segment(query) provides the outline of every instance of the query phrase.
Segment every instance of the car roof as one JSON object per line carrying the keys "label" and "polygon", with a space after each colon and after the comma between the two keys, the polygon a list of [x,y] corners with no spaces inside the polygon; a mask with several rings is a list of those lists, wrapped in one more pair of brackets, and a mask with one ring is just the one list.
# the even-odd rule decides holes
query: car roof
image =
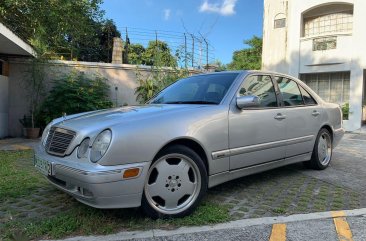
{"label": "car roof", "polygon": [[221,74],[229,73],[246,74],[263,74],[274,75],[278,75],[286,77],[293,79],[298,79],[296,77],[281,73],[272,71],[256,70],[232,70],[228,71],[212,72],[211,72],[199,74],[200,75],[204,75]]}

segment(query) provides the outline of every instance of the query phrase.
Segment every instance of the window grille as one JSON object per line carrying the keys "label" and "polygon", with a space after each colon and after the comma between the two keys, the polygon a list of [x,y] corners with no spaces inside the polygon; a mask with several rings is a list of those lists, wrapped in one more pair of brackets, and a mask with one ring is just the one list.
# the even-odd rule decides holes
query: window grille
{"label": "window grille", "polygon": [[308,74],[301,74],[299,78],[303,81],[320,96],[323,100],[334,103],[343,104],[349,102],[350,94],[350,72],[330,72],[332,73]]}
{"label": "window grille", "polygon": [[328,14],[320,16],[305,18],[304,21],[304,37],[307,37],[323,35],[340,32],[352,32],[353,26],[353,11],[352,10],[348,11],[341,12]]}
{"label": "window grille", "polygon": [[286,27],[286,18],[281,18],[283,19],[275,19],[274,22],[274,26],[275,30],[277,28],[282,28]]}
{"label": "window grille", "polygon": [[336,49],[337,45],[337,37],[329,37],[327,38],[321,38],[313,39],[313,51],[323,51],[325,50]]}

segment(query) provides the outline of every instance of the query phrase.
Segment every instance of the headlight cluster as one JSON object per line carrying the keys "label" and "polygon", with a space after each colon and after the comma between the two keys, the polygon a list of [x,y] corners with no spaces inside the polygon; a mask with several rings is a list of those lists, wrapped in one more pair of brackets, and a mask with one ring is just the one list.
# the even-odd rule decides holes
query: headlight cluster
{"label": "headlight cluster", "polygon": [[110,144],[112,138],[112,134],[110,130],[104,130],[98,135],[94,141],[91,149],[90,160],[95,163],[96,162],[100,160],[103,157],[107,150]]}
{"label": "headlight cluster", "polygon": [[[112,134],[110,130],[105,130],[98,134],[98,135],[95,139],[92,145],[90,153],[90,161],[94,163],[99,161],[105,154],[107,151],[110,144],[112,138]],[[88,150],[90,145],[90,138],[85,138],[81,143],[79,146],[77,153],[78,158],[86,158],[88,154]]]}

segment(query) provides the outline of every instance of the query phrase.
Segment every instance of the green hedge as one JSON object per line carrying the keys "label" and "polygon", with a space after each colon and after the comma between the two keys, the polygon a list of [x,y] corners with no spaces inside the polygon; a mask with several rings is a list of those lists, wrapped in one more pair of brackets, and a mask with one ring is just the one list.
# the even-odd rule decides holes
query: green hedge
{"label": "green hedge", "polygon": [[52,89],[43,104],[39,114],[39,118],[43,126],[52,120],[59,117],[64,113],[68,115],[101,109],[111,108],[113,105],[108,95],[110,88],[105,79],[98,76],[89,77],[83,73],[77,72],[73,72],[55,81]]}

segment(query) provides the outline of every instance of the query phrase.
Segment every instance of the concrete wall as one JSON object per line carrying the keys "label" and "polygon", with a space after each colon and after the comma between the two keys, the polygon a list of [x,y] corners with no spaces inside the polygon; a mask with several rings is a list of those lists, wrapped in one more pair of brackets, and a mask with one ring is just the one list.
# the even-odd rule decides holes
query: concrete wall
{"label": "concrete wall", "polygon": [[8,77],[0,75],[0,138],[2,138],[8,136]]}
{"label": "concrete wall", "polygon": [[[136,76],[137,65],[97,63],[84,62],[66,61],[55,61],[47,65],[46,77],[47,81],[46,87],[49,91],[52,86],[52,81],[59,78],[64,75],[76,70],[82,72],[90,76],[95,75],[99,75],[107,79],[110,86],[110,99],[116,106],[129,105],[133,105],[137,104],[136,97],[134,93],[138,83]],[[19,122],[19,119],[25,115],[29,115],[29,104],[27,92],[27,85],[25,79],[28,79],[29,69],[29,65],[28,61],[17,59],[10,60],[9,77],[9,136],[22,136],[22,127]],[[140,73],[145,76],[151,75],[151,67],[139,66]],[[200,73],[197,71],[193,71],[192,69],[191,74]]]}
{"label": "concrete wall", "polygon": [[[264,38],[263,58],[262,69],[287,73],[298,78],[300,73],[315,73],[339,71],[351,71],[350,94],[350,117],[348,121],[345,121],[346,130],[353,131],[361,128],[362,107],[363,73],[366,68],[366,57],[365,53],[366,33],[364,26],[366,19],[366,0],[339,0],[335,1],[323,0],[264,0],[265,5],[264,16]],[[319,6],[325,6],[334,3],[354,4],[353,26],[353,30],[351,34],[332,34],[329,36],[337,36],[337,49],[324,51],[312,51],[312,38],[303,38],[301,34],[302,32],[302,17],[304,13]],[[287,27],[280,32],[273,28],[273,22],[276,14],[285,10],[284,3],[287,3]],[[286,42],[283,41],[283,32],[286,32]],[[280,48],[283,55],[277,53]]]}

